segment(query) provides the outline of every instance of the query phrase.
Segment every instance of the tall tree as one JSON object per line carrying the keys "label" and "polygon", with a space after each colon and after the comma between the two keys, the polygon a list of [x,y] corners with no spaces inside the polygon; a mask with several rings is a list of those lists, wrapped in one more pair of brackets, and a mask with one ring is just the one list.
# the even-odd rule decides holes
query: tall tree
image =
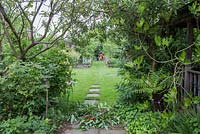
{"label": "tall tree", "polygon": [[70,34],[70,31],[75,28],[78,30],[82,29],[84,23],[87,26],[91,25],[91,21],[95,15],[94,16],[94,12],[91,12],[92,7],[92,3],[86,0],[82,1],[69,0],[61,1],[49,0],[33,1],[29,1],[11,0],[9,1],[5,0],[0,1],[0,13],[2,17],[3,21],[1,21],[1,25],[3,26],[5,35],[13,54],[16,58],[24,61],[28,59],[31,59],[44,52],[54,46],[58,40],[65,38]]}

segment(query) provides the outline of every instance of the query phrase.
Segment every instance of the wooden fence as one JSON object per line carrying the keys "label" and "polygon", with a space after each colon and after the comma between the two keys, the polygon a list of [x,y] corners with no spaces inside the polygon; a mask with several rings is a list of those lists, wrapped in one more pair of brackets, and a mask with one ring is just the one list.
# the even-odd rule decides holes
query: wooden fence
{"label": "wooden fence", "polygon": [[[200,96],[200,72],[198,71],[190,70],[186,70],[188,71],[184,72],[184,78],[183,76],[182,86],[179,86],[178,91],[179,89],[178,93],[178,97],[177,95],[180,105],[183,105],[184,101],[184,97],[189,97]],[[198,108],[198,111],[200,111],[200,104],[196,105],[192,105],[196,107],[194,108]]]}
{"label": "wooden fence", "polygon": [[183,98],[189,96],[187,95],[191,96],[189,97],[200,96],[200,72],[198,71],[191,70],[187,70],[184,74],[183,80],[182,82],[182,86],[179,87],[178,90],[179,88],[178,95],[178,100],[181,102],[183,102]]}
{"label": "wooden fence", "polygon": [[187,87],[184,87],[185,89],[191,93],[192,93],[193,98],[195,96],[200,96],[200,72],[192,70],[188,70],[187,73],[188,73],[187,75],[188,79],[187,77],[187,81],[184,81],[185,84],[183,84]]}

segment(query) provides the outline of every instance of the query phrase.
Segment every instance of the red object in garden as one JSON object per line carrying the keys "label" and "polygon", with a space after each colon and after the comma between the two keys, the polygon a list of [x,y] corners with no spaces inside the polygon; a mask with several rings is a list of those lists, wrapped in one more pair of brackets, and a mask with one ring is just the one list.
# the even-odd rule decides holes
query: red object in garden
{"label": "red object in garden", "polygon": [[104,54],[100,53],[98,56],[99,60],[104,60],[104,56],[105,58]]}
{"label": "red object in garden", "polygon": [[94,120],[96,118],[92,117],[88,120]]}

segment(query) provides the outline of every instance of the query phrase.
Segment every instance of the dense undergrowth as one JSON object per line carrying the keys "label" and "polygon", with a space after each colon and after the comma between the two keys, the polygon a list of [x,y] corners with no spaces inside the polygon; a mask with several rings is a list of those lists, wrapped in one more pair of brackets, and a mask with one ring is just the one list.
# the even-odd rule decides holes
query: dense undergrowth
{"label": "dense undergrowth", "polygon": [[[6,76],[1,77],[1,103],[1,112],[0,117],[2,122],[0,124],[0,132],[3,134],[15,134],[28,133],[43,134],[56,133],[56,131],[63,122],[78,123],[81,130],[86,130],[92,128],[101,128],[108,129],[116,126],[125,128],[128,134],[157,134],[180,133],[187,134],[189,133],[196,134],[200,132],[199,124],[200,126],[199,114],[195,110],[184,110],[180,112],[176,112],[174,108],[178,104],[173,104],[173,102],[176,98],[176,93],[169,84],[171,80],[170,74],[165,74],[161,71],[148,73],[146,76],[140,74],[139,69],[137,75],[132,76],[132,73],[136,70],[125,71],[121,71],[123,78],[117,87],[119,92],[118,103],[119,104],[111,106],[105,103],[101,103],[95,106],[85,105],[79,103],[69,102],[68,98],[72,87],[72,83],[70,62],[70,58],[66,56],[63,57],[63,51],[55,49],[51,49],[50,54],[43,55],[33,62],[23,62],[17,61],[10,65]],[[172,90],[160,98],[154,98],[153,94],[162,91],[163,87],[167,90],[171,89]],[[131,66],[127,66],[126,69],[129,70]],[[56,59],[52,59],[52,57],[57,57]],[[66,75],[68,80],[66,83]]]}
{"label": "dense undergrowth", "polygon": [[71,107],[66,116],[65,121],[72,123],[79,124],[79,128],[83,130],[94,128],[100,128],[107,129],[115,127],[125,128],[127,134],[163,134],[176,133],[187,134],[192,133],[190,134],[195,134],[199,133],[200,129],[199,127],[200,123],[199,117],[200,115],[194,110],[188,110],[180,112],[169,112],[164,111],[162,112],[156,111],[152,111],[150,104],[146,102],[144,103],[139,103],[132,105],[118,105],[110,106],[105,103],[101,103],[95,106],[88,105],[88,106],[76,103],[70,104]]}
{"label": "dense undergrowth", "polygon": [[54,126],[58,123],[60,116],[54,116],[60,112],[58,105],[60,102],[60,98],[64,97],[67,98],[72,88],[71,68],[71,64],[70,58],[65,51],[61,50],[62,49],[53,48],[46,53],[40,56],[36,59],[32,61],[23,62],[19,61],[12,62],[8,67],[8,71],[4,75],[0,77],[0,103],[1,101],[0,110],[0,121],[1,119],[0,128],[0,133],[6,134],[37,133],[54,133],[56,127]]}
{"label": "dense undergrowth", "polygon": [[[0,45],[0,133],[5,134],[20,134],[24,133],[37,134],[51,134],[56,133],[56,129],[64,122],[78,123],[81,129],[86,130],[90,128],[103,128],[107,129],[117,125],[122,125],[126,130],[128,134],[167,134],[171,133],[192,134],[199,134],[200,130],[199,97],[193,97],[194,93],[179,89],[183,84],[183,75],[187,73],[189,65],[194,70],[199,71],[200,41],[199,29],[193,26],[198,25],[200,4],[191,0],[162,1],[158,0],[133,1],[129,0],[119,1],[114,0],[97,3],[88,1],[71,1],[67,4],[62,1],[51,1],[49,6],[52,11],[46,12],[40,12],[41,7],[45,1],[41,1],[41,5],[36,6],[35,17],[34,12],[28,13],[29,9],[33,8],[33,1],[28,2],[27,8],[22,6],[24,2],[3,0],[0,5]],[[100,103],[99,105],[92,106],[88,106],[77,103],[70,103],[69,99],[73,86],[74,82],[72,78],[72,67],[74,62],[78,63],[83,60],[90,61],[89,59],[98,59],[99,54],[103,54],[105,50],[107,65],[111,67],[120,65],[121,69],[119,73],[123,79],[116,86],[118,93],[117,105],[112,106]],[[193,25],[188,24],[190,31],[173,24],[173,22],[179,20],[179,10],[185,7],[188,16],[195,20]],[[35,35],[35,30],[40,28],[35,29],[33,25],[37,14],[43,15],[50,20],[41,24],[46,30],[43,36]],[[52,18],[56,13],[59,17],[60,23],[51,22]],[[97,7],[89,9],[85,13],[85,5]],[[92,24],[93,16],[101,20]],[[32,32],[30,38],[26,35],[28,31]],[[17,9],[10,12],[12,5]],[[176,97],[183,92],[184,92],[180,98]],[[186,41],[186,34],[190,35]],[[55,37],[62,32],[59,38]],[[199,77],[193,78],[199,81]],[[71,11],[65,12],[66,8]],[[87,16],[91,19],[83,18]],[[33,17],[33,21],[28,20]],[[106,41],[108,45],[103,45]],[[199,86],[196,80],[196,86]],[[98,14],[94,14],[97,10]],[[64,17],[60,17],[61,13]],[[75,12],[77,16],[73,15]],[[60,26],[55,25],[64,24]],[[87,20],[91,22],[85,22]]]}

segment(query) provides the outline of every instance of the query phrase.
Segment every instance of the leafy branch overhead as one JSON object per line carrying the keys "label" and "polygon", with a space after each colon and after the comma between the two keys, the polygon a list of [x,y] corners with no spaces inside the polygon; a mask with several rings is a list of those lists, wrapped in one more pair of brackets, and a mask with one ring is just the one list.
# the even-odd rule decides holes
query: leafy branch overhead
{"label": "leafy branch overhead", "polygon": [[[18,59],[24,60],[31,59],[51,48],[61,39],[65,38],[70,36],[71,31],[76,27],[77,31],[78,30],[82,29],[82,24],[86,24],[87,27],[91,25],[93,19],[99,15],[94,16],[95,12],[91,12],[91,8],[95,8],[94,3],[92,6],[92,2],[83,1],[79,2],[75,2],[75,0],[71,1],[67,0],[68,1],[53,1],[55,0],[47,1],[42,1],[38,2],[28,1],[11,0],[11,1],[4,0],[0,2],[0,16],[2,20],[1,24],[4,28],[4,32],[9,45],[12,49],[13,55]],[[37,48],[35,53],[31,53],[33,48]],[[88,8],[88,12],[84,12],[83,8]],[[84,7],[81,6],[84,5]]]}

